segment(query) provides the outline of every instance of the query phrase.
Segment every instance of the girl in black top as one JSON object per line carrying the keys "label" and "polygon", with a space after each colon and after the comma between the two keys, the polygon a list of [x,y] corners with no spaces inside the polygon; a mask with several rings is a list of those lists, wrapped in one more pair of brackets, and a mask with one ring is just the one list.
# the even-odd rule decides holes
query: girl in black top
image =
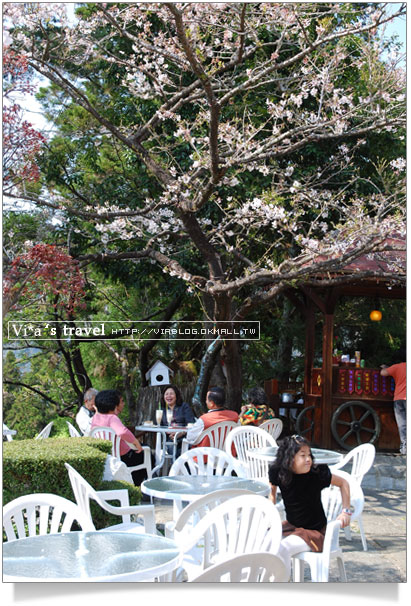
{"label": "girl in black top", "polygon": [[277,488],[280,488],[286,512],[286,519],[283,523],[283,536],[279,550],[279,554],[283,559],[288,570],[290,570],[291,556],[303,551],[322,551],[323,543],[327,522],[321,501],[321,490],[331,484],[339,487],[341,491],[343,512],[337,517],[341,522],[342,528],[350,524],[350,494],[348,482],[340,476],[332,475],[327,465],[315,465],[309,444],[303,437],[295,435],[283,439],[279,444],[276,459],[269,470],[269,479],[271,487],[271,500],[276,504]]}

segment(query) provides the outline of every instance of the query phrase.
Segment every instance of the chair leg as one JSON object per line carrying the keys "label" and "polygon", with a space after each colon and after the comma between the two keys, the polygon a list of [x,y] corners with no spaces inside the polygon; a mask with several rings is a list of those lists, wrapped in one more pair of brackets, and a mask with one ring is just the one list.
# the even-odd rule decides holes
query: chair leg
{"label": "chair leg", "polygon": [[344,562],[342,558],[343,557],[337,556],[337,562],[339,570],[339,575],[342,582],[347,582],[347,578],[345,568]]}
{"label": "chair leg", "polygon": [[293,566],[293,582],[303,582],[304,580],[304,561],[297,558],[293,558],[292,560]]}
{"label": "chair leg", "polygon": [[362,516],[360,515],[358,518],[358,523],[360,530],[361,538],[364,552],[368,550],[367,545],[366,537],[365,534],[362,520]]}

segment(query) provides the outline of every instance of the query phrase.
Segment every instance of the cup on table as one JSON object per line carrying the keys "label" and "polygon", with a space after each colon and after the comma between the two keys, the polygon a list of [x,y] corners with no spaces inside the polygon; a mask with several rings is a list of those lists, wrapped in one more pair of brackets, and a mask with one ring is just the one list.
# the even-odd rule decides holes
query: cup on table
{"label": "cup on table", "polygon": [[156,421],[157,425],[160,425],[161,423],[162,418],[163,414],[163,410],[159,409],[157,409],[156,412]]}
{"label": "cup on table", "polygon": [[172,420],[173,415],[173,411],[168,409],[167,409],[166,413],[166,417],[168,425],[170,425]]}

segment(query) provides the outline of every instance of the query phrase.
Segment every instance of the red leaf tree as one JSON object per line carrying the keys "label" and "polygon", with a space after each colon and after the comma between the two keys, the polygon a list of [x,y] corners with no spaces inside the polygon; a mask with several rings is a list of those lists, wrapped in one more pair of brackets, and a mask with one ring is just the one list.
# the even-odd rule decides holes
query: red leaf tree
{"label": "red leaf tree", "polygon": [[36,244],[25,253],[15,257],[9,270],[4,277],[3,315],[14,309],[35,303],[37,304],[46,303],[49,297],[53,297],[53,305],[64,309],[71,314],[79,307],[84,307],[83,299],[85,281],[78,266],[78,262],[65,252],[54,245],[42,244]]}

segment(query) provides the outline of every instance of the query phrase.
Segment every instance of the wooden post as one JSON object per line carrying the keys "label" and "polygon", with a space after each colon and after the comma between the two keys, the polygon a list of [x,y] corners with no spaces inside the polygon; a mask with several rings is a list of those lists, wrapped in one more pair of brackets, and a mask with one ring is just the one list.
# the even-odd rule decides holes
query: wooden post
{"label": "wooden post", "polygon": [[315,340],[315,314],[313,305],[311,300],[307,298],[307,305],[305,311],[306,328],[305,339],[305,350],[304,373],[304,393],[308,395],[312,393],[311,388],[311,378],[314,358]]}
{"label": "wooden post", "polygon": [[322,395],[321,402],[321,413],[322,435],[321,443],[324,448],[331,448],[331,429],[332,407],[331,401],[332,395],[332,358],[333,336],[333,327],[334,313],[324,313],[323,338],[323,346],[322,350],[323,356],[323,364],[322,368],[323,372]]}

